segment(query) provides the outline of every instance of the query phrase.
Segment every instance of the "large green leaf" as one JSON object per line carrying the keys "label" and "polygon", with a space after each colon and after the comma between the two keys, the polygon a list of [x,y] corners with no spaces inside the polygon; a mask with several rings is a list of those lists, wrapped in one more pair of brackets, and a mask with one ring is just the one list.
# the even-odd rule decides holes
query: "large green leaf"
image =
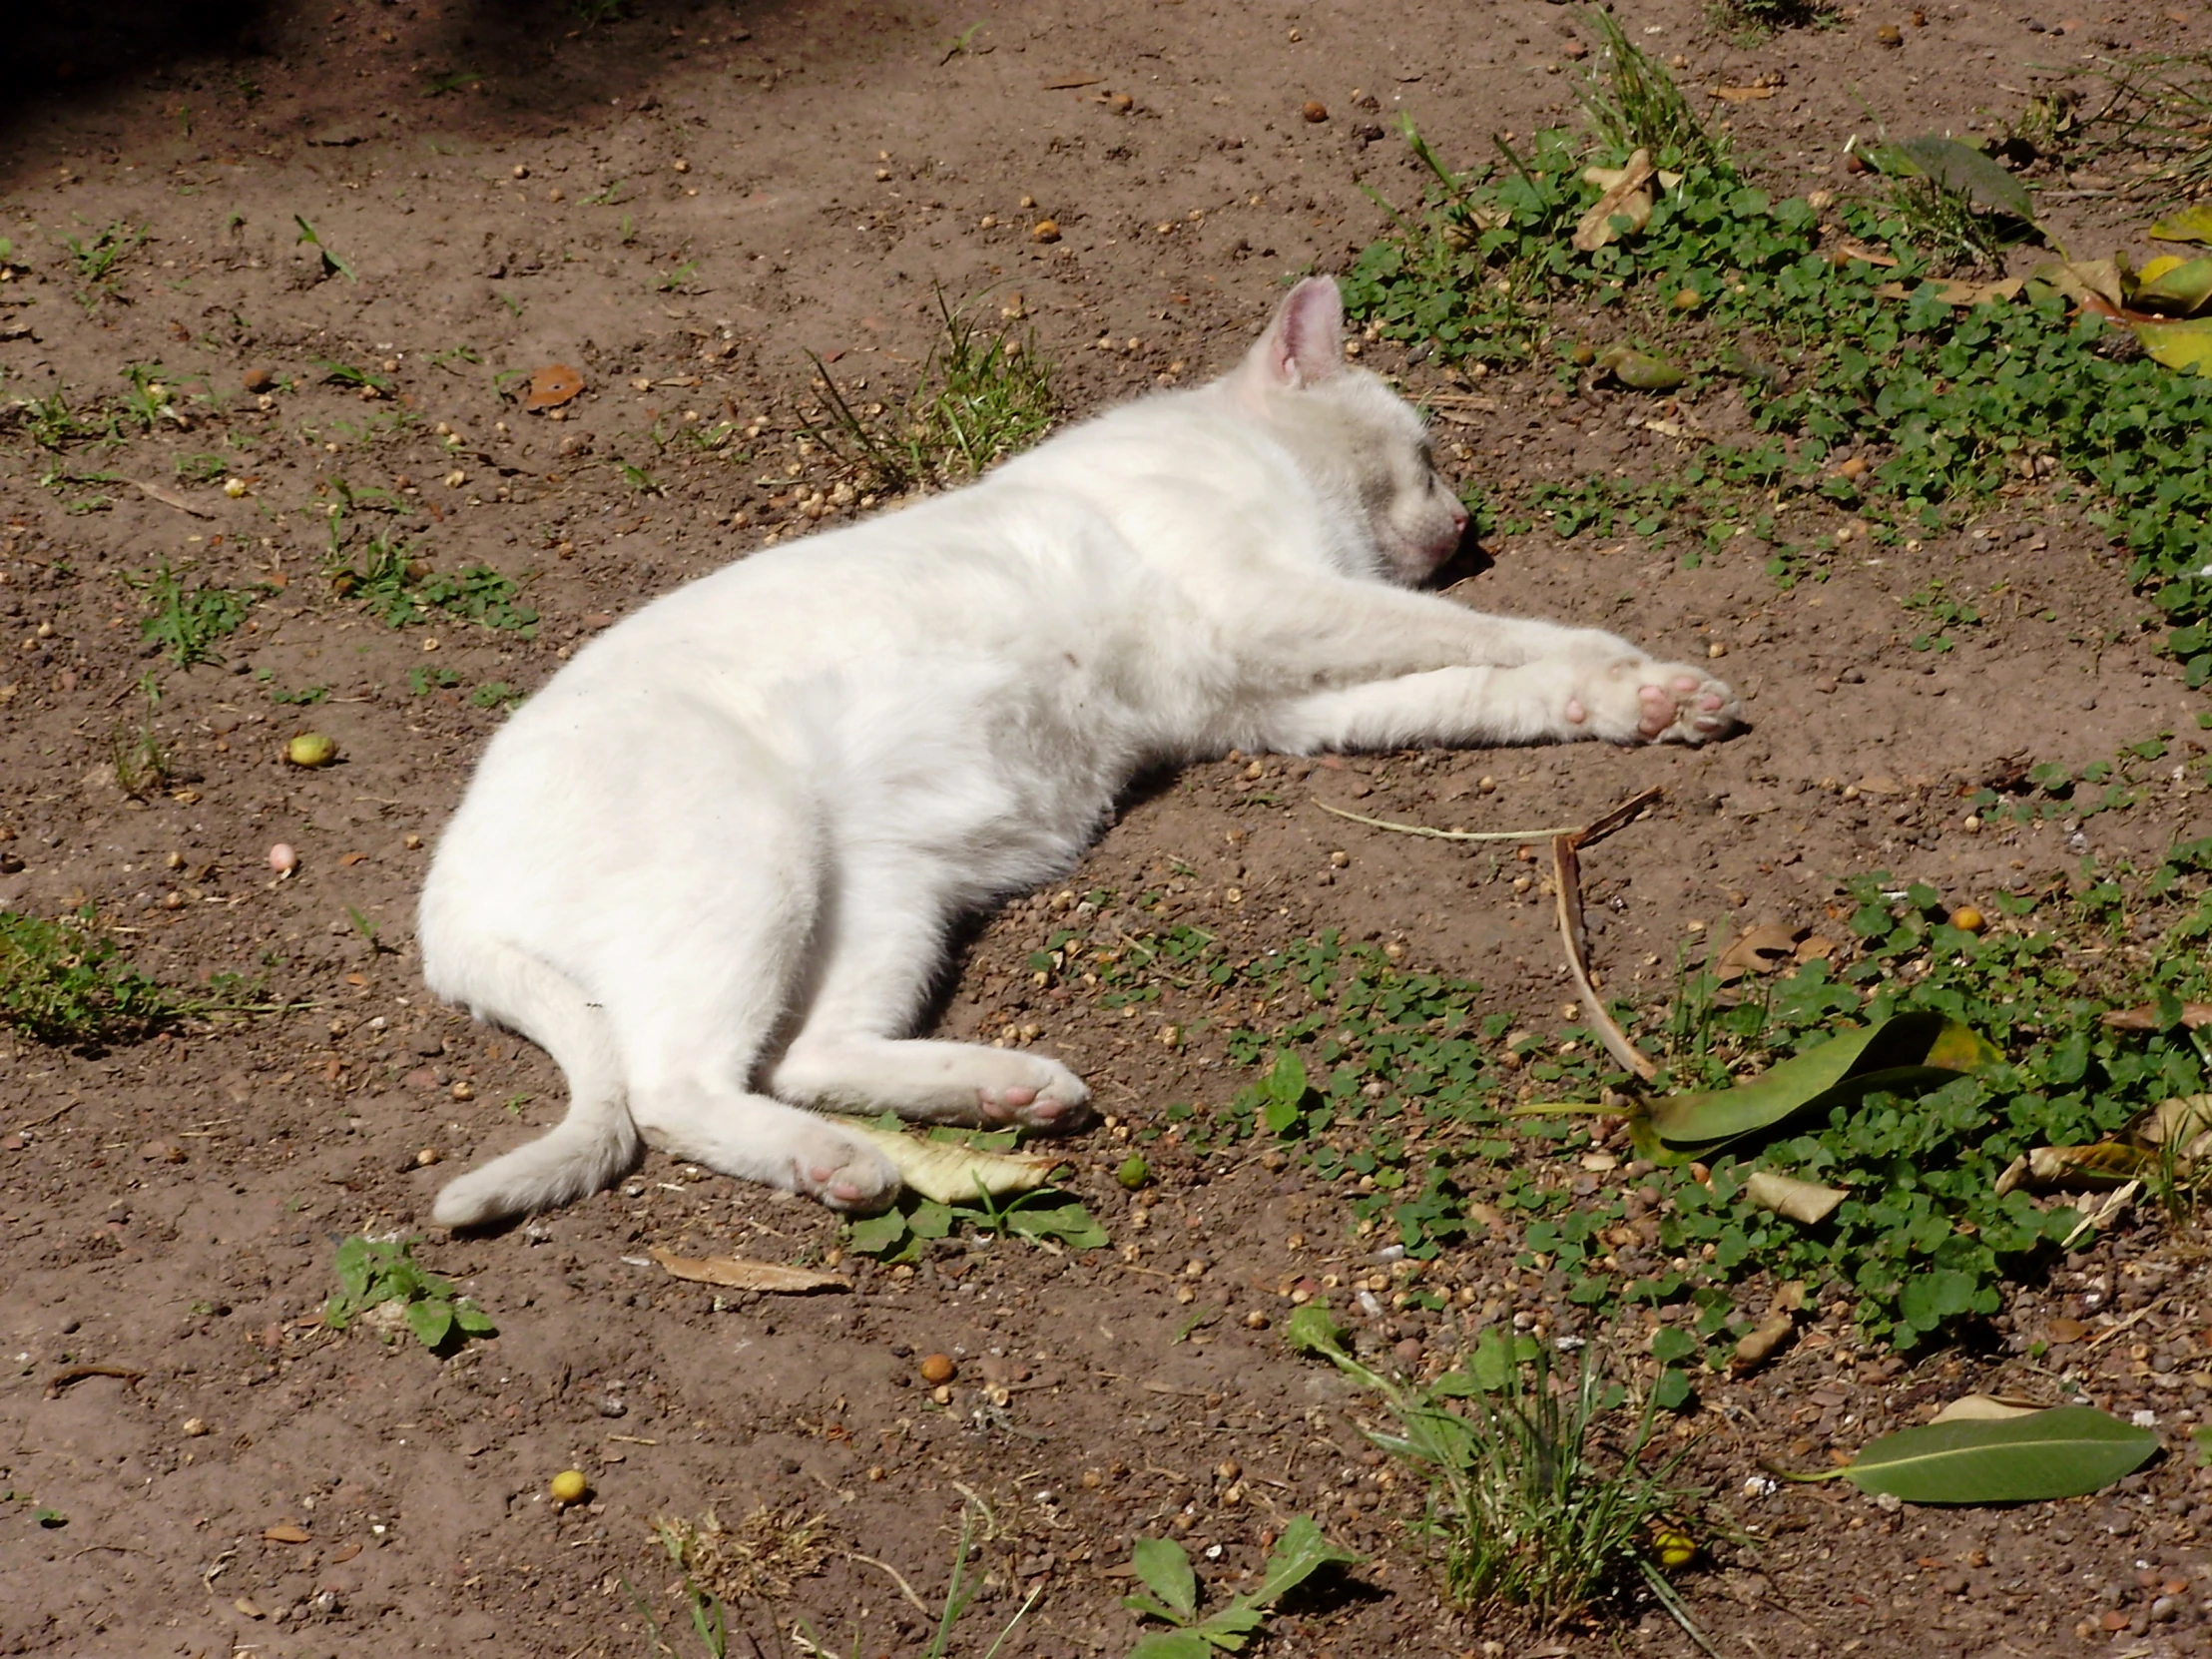
{"label": "large green leaf", "polygon": [[1131,1651],[1130,1659],[1212,1659],[1213,1648],[1203,1636],[1184,1630],[1154,1632],[1143,1637]]}
{"label": "large green leaf", "polygon": [[1872,1441],[1841,1474],[1866,1490],[1929,1504],[1997,1503],[2061,1498],[2099,1491],[2139,1467],[2160,1447],[2157,1435],[2088,1406],[2067,1406],[1999,1420],[1951,1420],[1909,1429]]}
{"label": "large green leaf", "polygon": [[1188,1621],[1196,1615],[1197,1589],[1195,1574],[1186,1551],[1176,1541],[1160,1538],[1140,1538],[1133,1547],[1132,1565],[1137,1575],[1181,1621]]}
{"label": "large green leaf", "polygon": [[1877,153],[1878,166],[1895,159],[1903,162],[1903,169],[1885,164],[1884,172],[1909,171],[1929,178],[1966,197],[1984,210],[2002,213],[2030,223],[2034,221],[2034,200],[2025,185],[1986,154],[1954,140],[1933,134],[1902,141]]}
{"label": "large green leaf", "polygon": [[1847,1031],[1819,1047],[1778,1064],[1760,1076],[1728,1089],[1678,1094],[1653,1103],[1647,1113],[1650,1135],[1672,1149],[1713,1146],[1775,1125],[1813,1106],[1827,1106],[1878,1089],[1901,1090],[1938,1081],[1997,1062],[1998,1052],[1970,1029],[1936,1013],[1902,1013],[1872,1026]]}

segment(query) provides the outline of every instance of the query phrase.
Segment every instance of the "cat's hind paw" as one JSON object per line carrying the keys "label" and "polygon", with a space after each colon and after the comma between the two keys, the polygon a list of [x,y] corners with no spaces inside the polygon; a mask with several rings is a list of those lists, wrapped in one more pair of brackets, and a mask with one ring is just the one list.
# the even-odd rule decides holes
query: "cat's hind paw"
{"label": "cat's hind paw", "polygon": [[1023,1056],[1035,1069],[1034,1075],[1019,1082],[994,1082],[977,1088],[977,1101],[982,1120],[995,1125],[1014,1124],[1051,1133],[1069,1133],[1087,1126],[1091,1118],[1086,1085],[1059,1062],[1037,1056]]}
{"label": "cat's hind paw", "polygon": [[794,1150],[791,1190],[814,1198],[832,1210],[867,1215],[885,1209],[896,1200],[903,1183],[898,1170],[877,1150],[826,1127],[823,1135]]}

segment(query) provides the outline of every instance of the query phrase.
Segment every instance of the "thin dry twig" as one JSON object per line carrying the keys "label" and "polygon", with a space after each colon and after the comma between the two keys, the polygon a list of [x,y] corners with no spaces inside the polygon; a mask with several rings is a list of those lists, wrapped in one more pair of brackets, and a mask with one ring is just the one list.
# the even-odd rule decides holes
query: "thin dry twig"
{"label": "thin dry twig", "polygon": [[44,1390],[46,1399],[56,1398],[68,1387],[79,1382],[97,1377],[118,1379],[134,1384],[144,1378],[145,1372],[117,1366],[96,1364],[70,1367],[55,1374],[49,1381]]}
{"label": "thin dry twig", "polygon": [[1581,836],[1561,833],[1552,839],[1557,913],[1568,966],[1586,1013],[1609,1053],[1625,1069],[1647,1081],[1656,1076],[1657,1065],[1631,1043],[1606,1010],[1591,981],[1586,961],[1577,846]]}
{"label": "thin dry twig", "polygon": [[846,1551],[847,1558],[877,1567],[890,1576],[906,1599],[911,1604],[927,1619],[933,1619],[937,1614],[925,1604],[902,1574],[887,1562],[858,1552]]}
{"label": "thin dry twig", "polygon": [[1373,828],[1424,837],[1458,841],[1543,841],[1557,836],[1578,834],[1577,827],[1475,831],[1437,829],[1382,820],[1362,815],[1315,801],[1313,805],[1326,813]]}

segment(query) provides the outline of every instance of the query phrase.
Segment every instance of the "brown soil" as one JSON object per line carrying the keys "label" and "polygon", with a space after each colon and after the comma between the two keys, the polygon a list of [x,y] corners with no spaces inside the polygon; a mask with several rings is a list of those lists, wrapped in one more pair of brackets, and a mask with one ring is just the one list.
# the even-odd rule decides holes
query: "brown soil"
{"label": "brown soil", "polygon": [[[656,1515],[822,1517],[820,1569],[732,1613],[764,1652],[920,1653],[945,1582],[965,1493],[988,1503],[980,1594],[951,1651],[976,1656],[1033,1588],[1039,1599],[1007,1654],[1122,1654],[1130,1539],[1173,1529],[1226,1589],[1290,1514],[1314,1512],[1367,1563],[1277,1619],[1270,1654],[1693,1652],[1666,1619],[1542,1636],[1472,1626],[1443,1607],[1410,1527],[1419,1499],[1361,1439],[1362,1401],[1278,1341],[1293,1282],[1376,1270],[1335,1196],[1275,1155],[1210,1160],[1156,1147],[1159,1185],[1132,1198],[1106,1175],[1135,1124],[1236,1087],[1215,1039],[1160,1040],[1190,1010],[1169,1000],[1135,1022],[1029,984],[1025,959],[1059,920],[1049,893],[1008,908],[973,943],[942,1023],[1046,1044],[1083,1070],[1118,1123],[1084,1148],[1077,1187],[1116,1240],[1095,1254],[960,1243],[903,1272],[849,1260],[853,1294],[779,1301],[668,1281],[648,1250],[821,1261],[840,1235],[823,1212],[655,1159],[622,1188],[492,1239],[427,1238],[420,1253],[490,1309],[501,1334],[448,1360],[317,1322],[340,1237],[421,1228],[438,1180],[560,1110],[559,1080],[541,1055],[426,1002],[409,934],[418,875],[503,685],[529,692],[581,638],[688,575],[844,514],[830,457],[800,440],[814,351],[857,392],[902,389],[932,340],[934,293],[1019,295],[1074,411],[1232,361],[1290,270],[1343,263],[1382,227],[1359,181],[1409,199],[1418,181],[1382,122],[1407,110],[1448,156],[1567,116],[1580,20],[1550,5],[1038,5],[990,18],[892,7],[645,4],[633,20],[422,2],[221,9],[219,37],[145,4],[80,33],[61,6],[17,23],[0,188],[23,273],[0,287],[0,363],[9,397],[113,398],[139,363],[186,388],[189,423],[70,457],[72,483],[18,432],[0,451],[0,906],[47,915],[90,902],[160,978],[261,971],[291,1011],[90,1056],[0,1040],[0,1652],[68,1654],[649,1653],[641,1607],[697,1653],[647,1525]],[[1489,856],[1362,829],[1312,805],[1435,823],[1562,824],[1664,784],[1660,813],[1595,853],[1601,966],[1658,993],[1687,929],[1755,917],[1815,921],[1845,874],[1885,867],[1966,896],[2206,830],[2193,788],[2069,829],[1968,833],[1955,795],[2003,754],[2082,765],[2194,713],[2103,536],[2030,493],[1915,551],[1838,561],[1831,581],[1779,592],[1758,553],[1683,562],[1638,541],[1511,539],[1467,591],[1483,606],[1602,622],[1674,653],[1724,655],[1757,726],[1710,753],[1567,750],[1202,766],[1138,799],[1067,886],[1165,892],[1167,910],[1260,950],[1334,927],[1488,986],[1492,1006],[1554,1029],[1564,991],[1547,901]],[[1694,1462],[1751,1532],[1680,1588],[1720,1653],[1959,1655],[2200,1652],[2208,1490],[2178,1454],[2098,1498],[2007,1513],[1899,1511],[1831,1486],[1736,1497],[1759,1457],[1851,1445],[1969,1385],[2036,1386],[2024,1362],[1951,1353],[1907,1370],[1827,1321],[1757,1381],[1708,1390]],[[1923,127],[2015,108],[2043,65],[2114,45],[2206,44],[2202,11],[2116,3],[2087,16],[1876,1],[1822,26],[1732,45],[1683,0],[1629,16],[1694,89],[1781,76],[1774,97],[1732,106],[1740,147],[1785,188],[1829,182],[1863,105]],[[2208,1405],[2192,1251],[2156,1231],[2069,1261],[2015,1303],[2014,1327],[2114,1310],[2151,1316],[2070,1362],[2100,1404],[2185,1420]],[[322,580],[323,512],[335,479],[388,489],[434,563],[530,573],[535,638],[458,624],[387,630]],[[1678,446],[1529,377],[1454,415],[1458,463],[1488,473],[1665,472]],[[274,587],[217,664],[179,672],[139,643],[130,575],[164,560],[214,583]],[[1557,1291],[1487,1244],[1441,1266],[1459,1311],[1371,1322],[1433,1365],[1485,1321],[1546,1311]],[[1914,653],[1901,597],[1949,574],[2008,596],[1952,655]],[[560,424],[503,401],[493,375],[561,361],[591,382]],[[148,234],[85,304],[60,244],[119,220]],[[694,417],[760,426],[747,464],[652,445]],[[125,795],[112,756],[144,719],[172,756],[167,786]],[[344,765],[288,770],[281,742],[309,725],[337,738]],[[391,365],[391,399],[326,383],[315,359]],[[180,456],[228,449],[245,497],[178,478]],[[573,1464],[594,1496],[557,1511],[545,1482]],[[932,1351],[959,1362],[942,1405],[916,1372]],[[275,841],[299,849],[296,877],[271,879]],[[353,270],[333,275],[293,218]]]}

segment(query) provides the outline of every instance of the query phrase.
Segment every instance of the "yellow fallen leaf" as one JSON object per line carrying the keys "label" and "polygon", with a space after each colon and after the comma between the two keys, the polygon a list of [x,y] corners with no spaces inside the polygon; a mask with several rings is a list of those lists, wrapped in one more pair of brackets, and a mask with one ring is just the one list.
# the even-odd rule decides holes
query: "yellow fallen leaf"
{"label": "yellow fallen leaf", "polygon": [[1747,1178],[1742,1195],[1755,1204],[1805,1225],[1816,1225],[1826,1219],[1849,1195],[1847,1191],[1767,1171],[1757,1171]]}
{"label": "yellow fallen leaf", "polygon": [[949,1142],[932,1141],[852,1124],[851,1130],[876,1145],[897,1169],[908,1188],[938,1203],[972,1202],[980,1191],[995,1198],[1040,1189],[1064,1160],[1024,1154],[981,1151]]}
{"label": "yellow fallen leaf", "polygon": [[1839,266],[1855,261],[1886,269],[1895,269],[1899,263],[1895,258],[1879,253],[1847,239],[1840,239],[1832,254],[1833,263]]}
{"label": "yellow fallen leaf", "polygon": [[1998,1420],[2032,1414],[2043,1407],[2017,1402],[1978,1392],[1962,1396],[1948,1403],[1932,1418],[1932,1422],[1942,1422],[1968,1420]]}
{"label": "yellow fallen leaf", "polygon": [[2155,258],[2145,264],[2136,274],[2137,280],[2140,284],[2154,282],[2169,272],[2179,269],[2186,263],[2181,256],[2166,255]]}
{"label": "yellow fallen leaf", "polygon": [[657,1247],[648,1253],[672,1277],[690,1282],[709,1284],[732,1289],[776,1293],[799,1293],[830,1289],[851,1290],[851,1282],[838,1274],[734,1258],[684,1258]]}
{"label": "yellow fallen leaf", "polygon": [[1593,253],[1617,240],[1620,234],[1612,222],[1617,218],[1625,220],[1631,233],[1640,232],[1649,222],[1655,203],[1648,186],[1655,172],[1648,149],[1637,149],[1618,178],[1580,220],[1570,242],[1578,252]]}
{"label": "yellow fallen leaf", "polygon": [[2156,240],[2212,245],[2212,202],[2192,207],[2158,221],[2149,228],[2148,236]]}
{"label": "yellow fallen leaf", "polygon": [[2212,317],[2187,320],[2133,324],[2133,331],[2149,355],[2164,366],[2212,375]]}

